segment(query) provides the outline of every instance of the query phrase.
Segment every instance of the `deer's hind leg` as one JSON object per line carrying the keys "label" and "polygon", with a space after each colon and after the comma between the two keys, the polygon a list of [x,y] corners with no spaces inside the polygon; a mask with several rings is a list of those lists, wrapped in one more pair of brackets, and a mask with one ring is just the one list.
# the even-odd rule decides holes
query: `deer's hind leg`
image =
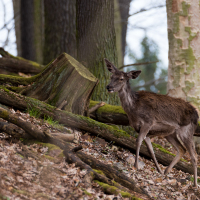
{"label": "deer's hind leg", "polygon": [[174,146],[177,151],[177,153],[175,157],[170,164],[165,170],[164,174],[168,174],[176,163],[180,160],[183,155],[185,154],[186,150],[182,144],[181,144],[176,135],[176,132],[174,132],[174,133],[165,137],[168,141],[170,143]]}
{"label": "deer's hind leg", "polygon": [[196,188],[197,184],[197,155],[195,149],[194,141],[193,140],[193,136],[195,129],[194,125],[192,124],[190,124],[181,128],[181,132],[178,132],[177,137],[180,139],[184,146],[188,151],[190,155],[192,164],[193,165],[194,177],[194,185]]}

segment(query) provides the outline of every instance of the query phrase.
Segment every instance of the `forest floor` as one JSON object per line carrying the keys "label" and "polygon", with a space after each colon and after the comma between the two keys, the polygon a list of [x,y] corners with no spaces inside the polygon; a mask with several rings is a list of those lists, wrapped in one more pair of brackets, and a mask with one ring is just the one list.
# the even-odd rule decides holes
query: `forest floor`
{"label": "forest floor", "polygon": [[[78,199],[89,200],[100,199],[111,200],[130,199],[117,195],[105,194],[103,187],[94,181],[90,187],[86,187],[83,182],[83,178],[86,173],[86,170],[81,170],[74,165],[66,163],[61,149],[53,145],[30,141],[14,139],[0,132],[0,199],[11,199],[15,200],[28,199],[67,199],[74,200]],[[93,136],[88,133],[83,133],[77,130],[59,126],[53,126],[43,120],[32,117],[27,113],[12,110],[11,111],[16,114],[22,119],[30,122],[36,125],[41,130],[48,128],[53,132],[68,132],[75,133],[77,138],[74,144],[76,146],[81,144],[84,148],[80,151],[91,155],[102,162],[113,166],[124,173],[129,177],[135,180],[138,186],[143,187],[153,199],[166,200],[166,199],[189,200],[193,200],[200,199],[200,192],[192,187],[193,183],[192,179],[193,175],[176,170],[174,167],[169,175],[165,176],[158,173],[153,162],[140,156],[140,170],[136,171],[134,167],[134,154],[128,150],[116,146],[99,137]],[[165,140],[157,138],[153,141],[158,143],[173,153],[175,152],[171,145]],[[190,160],[187,152],[183,159]],[[160,164],[161,169],[164,171],[166,167]],[[198,165],[200,165],[200,156],[198,156]]]}

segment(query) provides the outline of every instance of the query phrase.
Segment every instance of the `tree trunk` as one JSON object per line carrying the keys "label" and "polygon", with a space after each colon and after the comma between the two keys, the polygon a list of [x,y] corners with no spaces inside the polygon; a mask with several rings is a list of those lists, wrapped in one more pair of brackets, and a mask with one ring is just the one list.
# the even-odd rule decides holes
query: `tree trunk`
{"label": "tree trunk", "polygon": [[168,28],[169,50],[169,58],[168,81],[168,95],[175,97],[180,97],[187,101],[191,102],[195,106],[200,110],[200,89],[199,91],[200,83],[200,79],[199,75],[200,65],[200,27],[199,20],[200,18],[199,1],[185,1],[171,0],[167,2],[167,8]]}
{"label": "tree trunk", "polygon": [[98,81],[88,70],[69,55],[65,53],[63,53],[45,68],[41,73],[34,83],[29,87],[25,89],[26,90],[21,93],[27,96],[38,99],[38,100],[47,102],[49,104],[70,112],[82,115],[86,115],[88,109],[90,97],[94,88]]}
{"label": "tree trunk", "polygon": [[114,63],[117,64],[117,60],[116,43],[114,25],[114,4],[113,0],[109,1],[87,0],[88,1],[77,0],[77,30],[78,52],[78,61],[84,64],[100,81],[98,85],[95,89],[91,99],[101,101],[106,101],[112,104],[119,104],[119,99],[117,94],[111,95],[105,89],[109,79],[110,75],[108,71],[104,62],[104,58],[107,58]]}
{"label": "tree trunk", "polygon": [[37,61],[38,63],[42,63],[43,59],[42,57],[43,41],[43,23],[44,25],[43,18],[43,0],[30,0],[28,1],[24,0],[20,0],[20,39],[18,36],[17,39],[21,41],[17,41],[17,45],[21,45],[21,47],[17,47],[20,51],[18,55],[22,56],[22,57],[33,61]]}
{"label": "tree trunk", "polygon": [[66,0],[44,0],[45,18],[45,33],[44,56],[44,63],[47,64],[53,59],[54,59],[59,55],[64,52],[68,53],[70,55],[76,59],[77,58],[76,41],[76,1]]}
{"label": "tree trunk", "polygon": [[14,14],[15,28],[16,42],[17,50],[17,54],[18,56],[22,56],[21,47],[21,27],[20,29],[21,25],[21,16],[20,12],[21,13],[20,9],[21,5],[21,1],[19,0],[13,0],[13,8]]}
{"label": "tree trunk", "polygon": [[131,0],[114,0],[115,9],[114,10],[115,19],[114,24],[115,24],[116,40],[117,51],[118,59],[118,66],[120,67],[124,65],[124,61],[126,42],[126,36],[128,21],[129,13],[129,9]]}

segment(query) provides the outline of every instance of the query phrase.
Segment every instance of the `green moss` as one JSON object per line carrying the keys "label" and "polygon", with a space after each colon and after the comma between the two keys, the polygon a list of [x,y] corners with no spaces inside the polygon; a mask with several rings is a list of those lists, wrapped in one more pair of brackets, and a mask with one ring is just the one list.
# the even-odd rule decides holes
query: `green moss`
{"label": "green moss", "polygon": [[85,194],[89,196],[92,196],[92,194],[87,191],[88,190],[82,189]]}
{"label": "green moss", "polygon": [[186,73],[186,75],[190,74],[191,70],[192,71],[194,67],[194,62],[196,58],[195,57],[193,53],[193,51],[191,47],[187,48],[189,49],[182,49],[182,53],[181,55],[183,59],[185,59],[187,65],[189,65],[186,69],[185,75]]}
{"label": "green moss", "polygon": [[132,200],[143,200],[141,199],[136,197],[127,192],[123,191],[122,191],[116,187],[115,186],[111,186],[107,184],[100,182],[96,180],[94,181],[99,184],[102,188],[104,191],[108,191],[107,190],[111,193],[115,195],[118,195],[119,193],[123,196],[122,197],[126,198],[130,198]]}
{"label": "green moss", "polygon": [[99,174],[104,175],[106,175],[102,172],[104,171],[94,169],[93,170]]}
{"label": "green moss", "polygon": [[69,55],[65,53],[63,53],[63,56],[65,56],[69,62],[70,62],[72,66],[74,66],[77,71],[79,74],[87,79],[92,80],[90,81],[96,82],[97,80],[97,78],[86,68],[80,63],[72,57]]}
{"label": "green moss", "polygon": [[180,29],[179,25],[180,27],[179,14],[180,13],[175,13],[173,19],[173,31],[174,33],[178,33]]}
{"label": "green moss", "polygon": [[181,10],[180,15],[185,17],[188,16],[188,10],[190,6],[191,5],[185,2],[184,0],[182,3],[182,12]]}
{"label": "green moss", "polygon": [[[157,148],[161,151],[170,155],[174,156],[175,158],[176,155],[168,151],[160,145],[155,143],[152,143],[153,148]],[[186,160],[181,158],[181,161],[185,162],[189,162]]]}
{"label": "green moss", "polygon": [[[101,107],[97,110],[97,114],[98,113],[100,114],[104,112],[109,113],[115,113],[126,114],[122,107],[121,106],[117,106],[106,104],[105,105]],[[90,108],[94,106],[100,102],[96,101],[92,101],[91,99],[89,107]]]}
{"label": "green moss", "polygon": [[191,31],[191,27],[185,27],[185,31],[189,33],[189,39],[188,37],[189,42],[193,40],[193,37],[194,39],[197,35],[197,33]]}
{"label": "green moss", "polygon": [[125,137],[129,138],[131,136],[125,132],[126,131],[120,130],[117,128],[115,128],[111,126],[98,122],[88,117],[81,116],[79,115],[75,115],[69,112],[68,113],[67,111],[68,115],[71,115],[74,119],[75,117],[77,121],[80,119],[86,122],[88,126],[93,128],[94,126],[98,129],[105,132],[107,131],[111,131],[116,137]]}
{"label": "green moss", "polygon": [[185,73],[184,72],[184,68],[180,66],[176,66],[176,67],[171,70],[173,70],[173,74],[174,78],[173,81],[173,85],[175,88],[179,86],[181,77],[181,74]]}
{"label": "green moss", "polygon": [[20,154],[16,153],[16,155],[21,156],[19,157],[23,158],[25,157]]}
{"label": "green moss", "polygon": [[177,43],[179,46],[180,49],[182,46],[182,39],[177,39]]}
{"label": "green moss", "polygon": [[185,82],[185,87],[181,89],[185,92],[186,96],[190,90],[194,87],[194,82],[191,82],[187,80]]}
{"label": "green moss", "polygon": [[109,190],[112,194],[117,195],[119,194],[119,192],[118,188],[117,188],[113,186],[111,186],[102,182],[95,180],[95,182],[99,184],[102,188],[102,189],[106,191],[107,190]]}
{"label": "green moss", "polygon": [[15,192],[19,194],[24,194],[22,195],[30,196],[30,193],[24,190],[13,189],[13,192]]}

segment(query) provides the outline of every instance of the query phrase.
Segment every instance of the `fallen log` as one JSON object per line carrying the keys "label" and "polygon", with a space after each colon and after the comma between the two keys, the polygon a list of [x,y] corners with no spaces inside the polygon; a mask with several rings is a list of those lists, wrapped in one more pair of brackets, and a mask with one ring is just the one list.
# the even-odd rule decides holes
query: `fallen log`
{"label": "fallen log", "polygon": [[[76,115],[69,112],[60,110],[55,107],[49,105],[45,103],[32,98],[17,94],[13,92],[6,90],[6,91],[2,88],[0,91],[0,103],[15,107],[22,110],[26,110],[30,106],[40,111],[41,115],[45,116],[49,116],[53,118],[53,120],[57,121],[62,124],[68,126],[78,129],[83,130],[102,137],[109,141],[115,141],[115,143],[134,152],[136,148],[136,143],[135,138],[131,136],[124,131],[102,123],[98,122],[87,117]],[[170,164],[174,157],[172,154],[160,146],[153,143],[154,150],[156,158],[157,158],[158,162],[166,166]],[[178,169],[188,173],[193,174],[193,170],[192,165],[181,159],[174,167]],[[140,151],[140,155],[142,155],[151,158],[146,145],[142,144]],[[198,174],[200,174],[200,169],[198,166]]]}
{"label": "fallen log", "polygon": [[0,69],[3,69],[9,72],[13,72],[16,73],[20,72],[28,74],[37,74],[43,70],[44,66],[33,61],[28,60],[21,57],[15,56],[14,56],[6,51],[2,48],[0,48],[0,55],[2,55],[2,58],[0,58]]}
{"label": "fallen log", "polygon": [[[21,119],[15,114],[12,113],[0,107],[0,118],[4,118],[3,119],[16,125],[23,129],[23,130],[33,138],[42,142],[54,144],[62,149],[65,156],[67,162],[70,163],[75,163],[76,166],[87,170],[87,175],[85,181],[86,179],[87,184],[91,184],[92,179],[93,180],[97,180],[102,181],[113,186],[115,186],[123,190],[124,191],[130,191],[128,190],[142,194],[146,194],[146,196],[148,196],[147,192],[141,188],[136,186],[136,184],[133,179],[132,179],[128,177],[127,178],[125,174],[119,172],[110,166],[109,166],[98,161],[90,156],[87,155],[82,152],[79,152],[79,156],[82,158],[86,158],[90,160],[91,161],[87,164],[78,157],[76,155],[76,151],[80,150],[80,148],[74,147],[68,143],[65,142],[61,140],[56,137],[52,137],[52,134],[47,130],[43,131],[38,129],[36,126],[31,123]],[[108,176],[106,176],[99,174],[90,167],[91,163],[94,168],[95,168],[94,163],[98,163],[98,165],[103,172]],[[109,175],[107,175],[106,171],[109,171]],[[112,181],[110,177],[115,180],[115,182]],[[128,188],[129,190],[125,189]]]}

